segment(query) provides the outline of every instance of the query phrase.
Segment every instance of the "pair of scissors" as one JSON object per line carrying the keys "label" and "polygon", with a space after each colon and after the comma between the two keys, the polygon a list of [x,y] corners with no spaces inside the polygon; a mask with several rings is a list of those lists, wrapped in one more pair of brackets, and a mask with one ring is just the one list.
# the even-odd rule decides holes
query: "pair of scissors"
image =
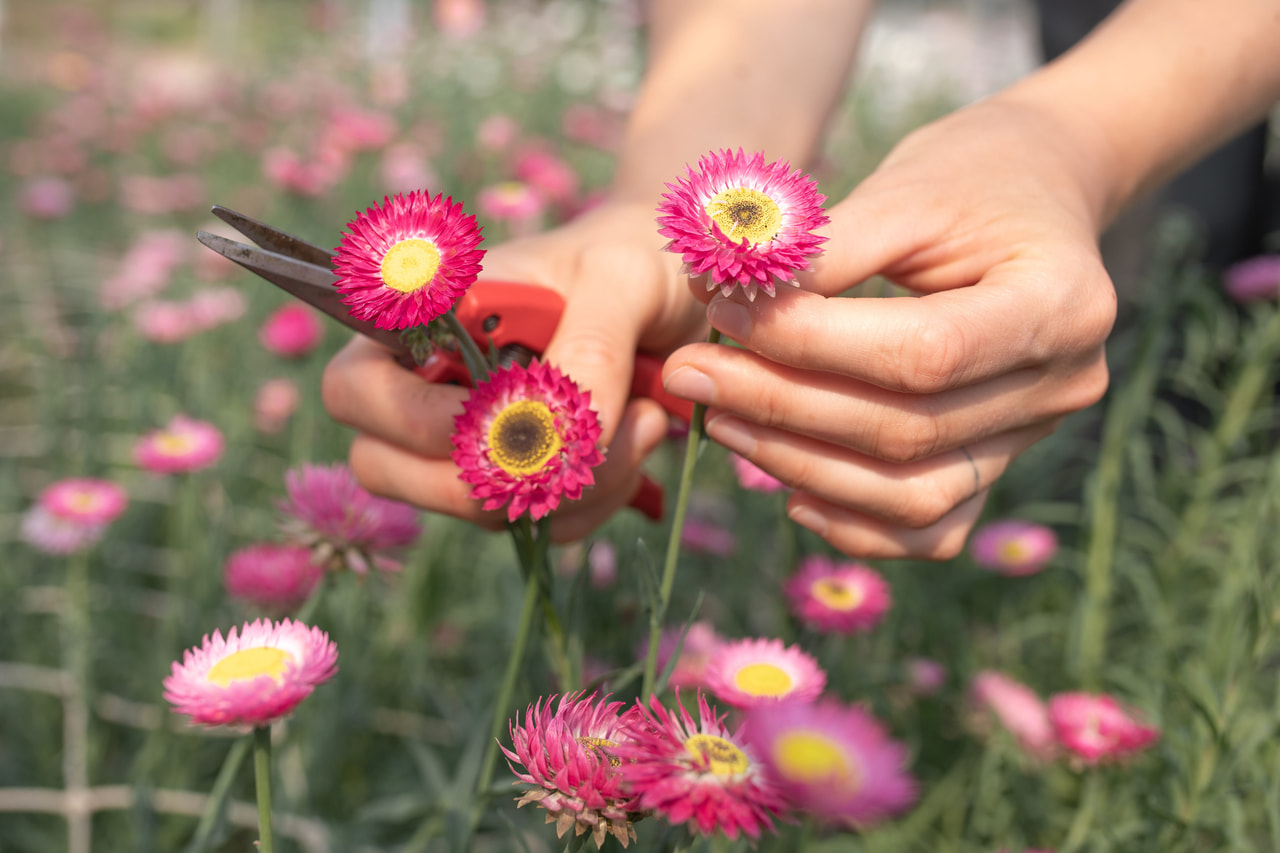
{"label": "pair of scissors", "polygon": [[[377,328],[373,323],[354,317],[336,287],[337,278],[332,268],[333,253],[231,209],[215,204],[211,213],[256,244],[250,245],[202,230],[195,235],[202,244],[347,326],[386,347],[398,361],[429,382],[471,385],[471,379],[459,352],[439,346],[419,366],[398,331]],[[480,279],[454,305],[455,316],[481,349],[497,348],[499,363],[519,362],[525,365],[546,351],[565,307],[561,295],[542,286]],[[670,415],[687,423],[692,415],[692,403],[667,394],[661,382],[662,360],[645,353],[637,353],[630,396],[651,398],[660,403]],[[663,490],[646,476],[631,505],[653,520],[663,517]]]}

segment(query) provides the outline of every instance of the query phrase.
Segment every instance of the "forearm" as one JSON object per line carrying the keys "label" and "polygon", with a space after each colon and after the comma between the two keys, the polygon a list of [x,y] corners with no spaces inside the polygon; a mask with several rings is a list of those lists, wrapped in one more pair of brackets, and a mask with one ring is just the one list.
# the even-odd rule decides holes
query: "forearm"
{"label": "forearm", "polygon": [[1273,0],[1130,0],[1075,49],[998,97],[1044,111],[1074,137],[1083,158],[1086,189],[1096,222],[1101,228],[1132,199],[1155,186],[1262,116],[1280,97],[1280,5]]}
{"label": "forearm", "polygon": [[657,198],[666,182],[711,149],[740,147],[801,165],[811,158],[818,145],[827,120],[850,76],[860,32],[874,0],[654,0],[649,5],[649,51],[646,74],[624,138],[614,184],[616,196],[647,201]]}

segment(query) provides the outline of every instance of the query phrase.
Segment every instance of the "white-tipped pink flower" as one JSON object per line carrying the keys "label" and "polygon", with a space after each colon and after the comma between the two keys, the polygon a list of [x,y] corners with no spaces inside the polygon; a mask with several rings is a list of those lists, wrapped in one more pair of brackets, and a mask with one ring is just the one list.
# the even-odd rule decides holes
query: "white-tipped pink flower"
{"label": "white-tipped pink flower", "polygon": [[193,723],[209,726],[265,726],[289,713],[318,686],[333,676],[337,669],[338,648],[322,630],[287,619],[277,623],[261,619],[230,630],[225,638],[217,631],[205,636],[201,645],[185,652],[181,663],[172,663],[171,673],[164,681],[164,696],[176,712],[190,717]]}
{"label": "white-tipped pink flower", "polygon": [[139,466],[154,473],[184,473],[208,468],[217,462],[224,450],[224,440],[221,432],[212,424],[177,415],[164,427],[147,434],[134,445],[134,460]]}
{"label": "white-tipped pink flower", "polygon": [[371,567],[389,571],[399,570],[398,554],[413,543],[421,533],[416,510],[405,504],[373,496],[359,485],[348,467],[341,464],[326,466],[305,464],[284,474],[288,497],[279,507],[286,517],[283,529],[291,540],[312,550],[314,562],[335,569],[347,568],[359,574],[367,574]]}
{"label": "white-tipped pink flower", "polygon": [[1048,708],[1048,717],[1059,744],[1085,764],[1094,764],[1122,759],[1147,748],[1159,738],[1160,730],[1141,721],[1133,710],[1125,707],[1110,695],[1069,692],[1051,696]]}
{"label": "white-tipped pink flower", "polygon": [[667,249],[682,256],[689,276],[705,277],[707,290],[719,289],[726,296],[739,286],[751,300],[759,289],[772,297],[778,284],[797,285],[796,272],[807,270],[826,238],[812,232],[829,221],[821,206],[826,197],[818,193],[815,182],[783,161],[766,163],[762,154],[747,155],[740,149],[736,152],[725,150],[706,155],[673,184],[669,184],[658,209],[659,233],[671,239]]}
{"label": "white-tipped pink flower", "polygon": [[782,700],[813,700],[821,694],[826,685],[826,676],[814,658],[796,646],[785,646],[780,639],[750,638],[741,640],[723,641],[712,655],[706,674],[706,687],[722,701],[739,708],[749,708]]}
{"label": "white-tipped pink flower", "polygon": [[1014,519],[1006,519],[989,523],[977,529],[970,543],[970,555],[979,566],[1009,577],[1024,576],[1041,572],[1047,563],[1057,552],[1058,540],[1053,530],[1043,525]]}
{"label": "white-tipped pink flower", "polygon": [[970,697],[977,714],[977,723],[984,727],[993,716],[1011,736],[1021,749],[1034,759],[1042,761],[1052,758],[1056,751],[1056,741],[1046,705],[1035,691],[1023,684],[999,672],[984,669],[975,675],[970,686]]}
{"label": "white-tipped pink flower", "polygon": [[785,582],[784,588],[791,610],[804,625],[817,631],[850,634],[869,631],[880,622],[892,603],[890,588],[883,578],[872,569],[859,563],[837,562],[821,555],[812,555],[803,560],[797,573]]}
{"label": "white-tipped pink flower", "polygon": [[825,823],[860,829],[906,810],[916,799],[916,785],[907,769],[907,749],[891,739],[878,721],[858,706],[846,706],[836,700],[826,699],[813,703],[791,701],[761,705],[747,711],[744,726],[746,740],[764,760],[793,807]]}
{"label": "white-tipped pink flower", "polygon": [[37,502],[24,514],[21,523],[21,536],[25,542],[43,552],[55,555],[68,555],[88,548],[100,541],[107,528],[106,524],[87,524],[59,517]]}

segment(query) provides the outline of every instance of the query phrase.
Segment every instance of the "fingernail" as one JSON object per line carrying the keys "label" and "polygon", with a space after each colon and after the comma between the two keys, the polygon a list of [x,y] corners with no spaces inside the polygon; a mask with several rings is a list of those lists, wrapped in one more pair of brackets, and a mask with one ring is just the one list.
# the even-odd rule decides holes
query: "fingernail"
{"label": "fingernail", "polygon": [[669,376],[663,385],[670,394],[699,403],[712,404],[716,388],[710,377],[694,368],[690,367],[681,367]]}
{"label": "fingernail", "polygon": [[752,318],[750,310],[736,301],[726,298],[719,298],[714,300],[709,304],[707,317],[711,325],[725,335],[736,340],[743,340],[749,336],[752,325]]}
{"label": "fingernail", "polygon": [[742,421],[731,416],[721,415],[714,418],[706,423],[706,431],[708,436],[728,449],[748,458],[754,455],[757,447],[757,441]]}
{"label": "fingernail", "polygon": [[791,520],[820,536],[825,536],[828,524],[824,516],[810,507],[803,505],[798,505],[788,509],[788,515]]}

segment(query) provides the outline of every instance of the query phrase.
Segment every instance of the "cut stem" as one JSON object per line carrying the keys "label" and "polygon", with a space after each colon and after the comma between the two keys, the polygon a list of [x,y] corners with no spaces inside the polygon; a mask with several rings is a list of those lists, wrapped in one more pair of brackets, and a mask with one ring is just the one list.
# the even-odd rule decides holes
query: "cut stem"
{"label": "cut stem", "polygon": [[452,308],[441,317],[457,341],[462,358],[471,376],[473,386],[489,379],[489,365],[484,354],[458,319]]}

